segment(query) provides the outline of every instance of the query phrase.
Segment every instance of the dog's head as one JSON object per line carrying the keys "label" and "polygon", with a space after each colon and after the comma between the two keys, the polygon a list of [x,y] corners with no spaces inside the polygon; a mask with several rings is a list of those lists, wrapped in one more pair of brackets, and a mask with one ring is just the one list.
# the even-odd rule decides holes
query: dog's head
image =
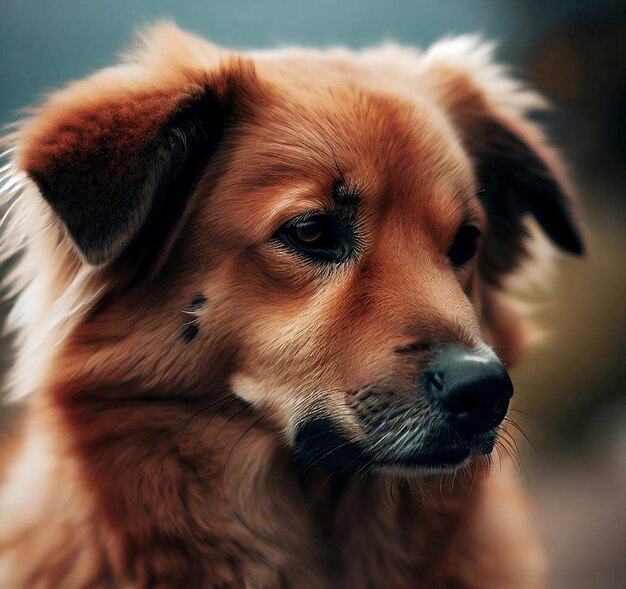
{"label": "dog's head", "polygon": [[579,255],[582,247],[561,165],[525,112],[536,100],[490,62],[489,51],[470,39],[446,41],[421,54],[393,47],[362,52],[293,50],[242,55],[227,52],[161,24],[122,65],[108,69],[53,96],[18,133],[17,165],[30,177],[49,206],[56,240],[49,256],[68,275],[92,274],[99,294],[68,337],[69,371],[128,385],[128,395],[158,389],[163,396],[187,394],[208,399],[230,390],[277,426],[302,457],[335,468],[456,466],[473,453],[490,453],[514,390],[503,362],[513,360],[522,339],[518,316],[504,304],[503,281],[517,270],[527,253],[526,219],[533,218],[559,248]]}

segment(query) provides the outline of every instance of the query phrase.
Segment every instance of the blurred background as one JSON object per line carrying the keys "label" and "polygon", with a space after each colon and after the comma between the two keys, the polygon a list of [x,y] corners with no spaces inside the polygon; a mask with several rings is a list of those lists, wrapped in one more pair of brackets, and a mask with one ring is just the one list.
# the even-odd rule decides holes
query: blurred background
{"label": "blurred background", "polygon": [[[128,43],[135,28],[161,17],[172,18],[181,26],[232,48],[269,47],[285,44],[326,46],[340,44],[356,48],[390,39],[423,47],[445,35],[478,32],[499,43],[498,55],[549,98],[555,109],[541,119],[570,161],[580,190],[581,208],[586,219],[588,254],[586,260],[561,259],[556,287],[542,290],[537,318],[553,333],[516,373],[515,418],[533,444],[519,436],[523,472],[534,497],[541,532],[551,556],[551,587],[559,589],[615,589],[626,586],[626,382],[625,365],[626,230],[626,2],[591,0],[265,0],[206,0],[80,0],[0,0],[0,123],[9,123],[44,91],[114,62],[114,54]],[[6,341],[0,348],[0,373],[5,371],[11,360]],[[14,412],[0,407],[0,427],[17,418]]]}

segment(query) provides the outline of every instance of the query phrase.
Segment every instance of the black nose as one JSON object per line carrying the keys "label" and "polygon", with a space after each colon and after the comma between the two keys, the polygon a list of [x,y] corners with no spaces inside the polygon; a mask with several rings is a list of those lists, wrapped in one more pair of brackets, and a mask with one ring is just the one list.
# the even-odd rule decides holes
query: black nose
{"label": "black nose", "polygon": [[506,415],[510,398],[513,393],[513,386],[505,367],[492,351],[487,348],[479,350],[472,350],[459,346],[448,346],[437,353],[425,373],[426,389],[446,411],[450,422],[465,435],[473,435],[485,432],[499,425]]}

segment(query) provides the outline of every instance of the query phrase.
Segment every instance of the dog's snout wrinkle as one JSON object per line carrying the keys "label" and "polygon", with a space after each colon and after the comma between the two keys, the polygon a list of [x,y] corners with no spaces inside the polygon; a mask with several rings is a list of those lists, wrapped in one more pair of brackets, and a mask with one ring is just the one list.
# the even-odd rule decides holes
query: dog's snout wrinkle
{"label": "dog's snout wrinkle", "polygon": [[417,354],[427,352],[431,350],[431,346],[430,342],[426,341],[416,341],[407,345],[395,348],[395,353],[400,355]]}

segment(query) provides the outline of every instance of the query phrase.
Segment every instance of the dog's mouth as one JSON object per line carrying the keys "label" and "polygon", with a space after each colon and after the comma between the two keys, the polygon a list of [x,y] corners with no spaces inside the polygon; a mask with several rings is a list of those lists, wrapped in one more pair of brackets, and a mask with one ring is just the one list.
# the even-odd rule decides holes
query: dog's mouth
{"label": "dog's mouth", "polygon": [[377,470],[388,471],[402,470],[407,471],[414,470],[418,471],[429,470],[439,471],[454,470],[467,464],[471,456],[489,455],[494,448],[497,436],[497,428],[479,437],[468,441],[464,444],[447,446],[443,444],[432,445],[434,449],[412,448],[396,457],[389,457],[373,461],[372,467]]}
{"label": "dog's mouth", "polygon": [[498,428],[489,431],[470,439],[465,439],[454,435],[446,428],[431,429],[428,433],[418,432],[413,436],[406,436],[402,443],[397,443],[401,436],[388,441],[384,436],[361,439],[353,439],[344,434],[330,419],[316,418],[301,425],[295,438],[295,449],[298,460],[309,467],[319,466],[330,471],[351,472],[376,471],[410,475],[422,473],[453,471],[466,465],[473,456],[490,454],[494,447],[497,438]]}

